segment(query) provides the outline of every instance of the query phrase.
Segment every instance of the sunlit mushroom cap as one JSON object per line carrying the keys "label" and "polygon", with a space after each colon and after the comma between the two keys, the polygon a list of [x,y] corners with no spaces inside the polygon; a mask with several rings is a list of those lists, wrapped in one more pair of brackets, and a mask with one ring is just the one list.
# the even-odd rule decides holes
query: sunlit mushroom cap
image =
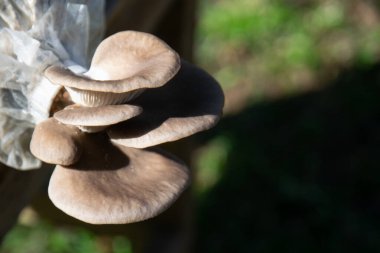
{"label": "sunlit mushroom cap", "polygon": [[[63,85],[69,92],[74,102],[88,106],[94,106],[108,104],[115,104],[127,101],[136,96],[135,92],[142,89],[159,87],[163,85],[175,75],[180,67],[179,55],[164,42],[153,35],[141,32],[131,31],[124,31],[113,35],[107,38],[100,44],[96,50],[88,72],[81,74],[76,74],[69,70],[59,66],[52,66],[46,69],[45,76],[52,82],[56,84]],[[99,101],[93,97],[103,96],[107,96]],[[114,93],[121,93],[124,95],[118,95]]]}
{"label": "sunlit mushroom cap", "polygon": [[72,105],[68,106],[63,110],[59,111],[54,114],[54,118],[60,122],[69,125],[73,125],[78,127],[82,130],[89,132],[96,132],[100,131],[109,126],[120,122],[125,121],[138,115],[142,112],[142,108],[138,106],[131,105],[125,104],[120,105],[108,105],[96,107],[85,107],[78,105]]}
{"label": "sunlit mushroom cap", "polygon": [[112,145],[104,134],[93,134],[90,138],[86,138],[83,155],[78,163],[69,167],[57,166],[51,178],[49,186],[49,197],[56,206],[66,213],[80,220],[94,224],[117,224],[134,222],[151,218],[164,210],[175,200],[188,184],[189,178],[189,173],[186,167],[176,159],[159,153],[155,151],[140,150],[117,145]]}
{"label": "sunlit mushroom cap", "polygon": [[82,147],[81,143],[84,134],[77,128],[73,126],[68,126],[60,123],[53,118],[49,118],[36,126],[31,139],[30,148],[32,154],[41,160],[47,163],[65,165],[70,165],[78,161],[82,152]]}
{"label": "sunlit mushroom cap", "polygon": [[193,65],[183,61],[182,66],[177,75],[164,86],[156,89],[148,90],[138,98],[131,102],[137,104],[143,108],[143,112],[138,116],[132,119],[113,126],[106,131],[113,142],[130,147],[143,148],[180,139],[201,131],[206,130],[214,126],[219,120],[221,116],[224,103],[224,95],[218,83],[209,74]]}

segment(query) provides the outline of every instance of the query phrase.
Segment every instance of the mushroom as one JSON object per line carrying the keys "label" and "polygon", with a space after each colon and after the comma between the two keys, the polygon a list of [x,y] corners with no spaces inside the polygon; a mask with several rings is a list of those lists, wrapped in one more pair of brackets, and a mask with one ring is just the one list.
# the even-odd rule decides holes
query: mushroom
{"label": "mushroom", "polygon": [[113,35],[102,41],[96,50],[92,60],[90,69],[86,72],[81,74],[75,73],[68,69],[58,66],[52,66],[46,69],[45,75],[51,82],[64,86],[69,93],[74,102],[86,106],[95,106],[124,103],[136,97],[147,88],[156,88],[162,86],[176,74],[180,66],[180,62],[178,54],[174,51],[165,43],[156,37],[147,33],[132,31],[124,31]]}
{"label": "mushroom", "polygon": [[[70,70],[57,66],[49,67],[45,72],[46,77],[55,84],[64,85],[75,104],[54,113],[54,117],[37,125],[31,144],[32,152],[42,161],[57,164],[49,183],[49,196],[55,205],[68,214],[85,222],[97,224],[112,224],[133,222],[151,218],[166,209],[189,184],[189,172],[185,165],[177,159],[156,149],[144,149],[166,142],[173,141],[210,128],[216,124],[221,116],[224,100],[223,93],[217,82],[204,71],[184,61],[180,62],[177,54],[164,43],[152,35],[138,32],[126,31],[112,36],[101,43],[95,54],[89,71],[83,74],[74,73]],[[67,139],[66,143],[54,139],[56,134],[59,139]],[[61,149],[67,149],[64,154],[60,154]],[[43,131],[48,131],[48,137],[44,136]],[[49,149],[47,155],[43,148]],[[71,158],[72,153],[76,154],[75,158]],[[49,152],[55,155],[53,160]],[[139,97],[135,96],[145,90]]]}
{"label": "mushroom", "polygon": [[142,107],[124,104],[122,105],[108,105],[96,107],[85,107],[78,105],[72,105],[68,106],[63,110],[58,111],[54,114],[54,118],[60,122],[64,124],[77,126],[80,129],[85,132],[98,132],[103,130],[110,125],[112,125],[129,119],[136,116],[142,112]]}
{"label": "mushroom", "polygon": [[143,108],[143,112],[135,118],[113,126],[106,131],[113,142],[130,147],[143,148],[177,140],[188,136],[200,131],[206,130],[214,126],[218,121],[221,115],[224,102],[224,97],[219,85],[215,80],[204,71],[187,62],[182,61],[182,66],[178,74],[163,87],[147,91],[131,103],[139,105]]}
{"label": "mushroom", "polygon": [[84,144],[84,152],[80,161],[74,165],[68,166],[57,166],[51,178],[48,191],[50,198],[55,205],[66,213],[88,223],[97,224],[119,224],[140,221],[155,216],[164,210],[175,200],[188,184],[189,180],[189,172],[185,165],[177,160],[167,155],[163,155],[157,151],[140,150],[112,144],[104,133],[99,133],[85,139]]}
{"label": "mushroom", "polygon": [[78,161],[81,155],[82,150],[81,141],[83,134],[77,127],[64,125],[52,118],[50,118],[38,124],[34,130],[30,146],[31,153],[43,162],[64,165],[70,165]]}

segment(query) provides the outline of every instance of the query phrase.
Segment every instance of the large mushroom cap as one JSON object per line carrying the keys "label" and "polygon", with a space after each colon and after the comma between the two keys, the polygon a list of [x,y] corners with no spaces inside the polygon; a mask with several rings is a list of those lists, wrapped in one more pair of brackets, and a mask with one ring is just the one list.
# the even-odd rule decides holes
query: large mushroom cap
{"label": "large mushroom cap", "polygon": [[204,71],[186,62],[182,62],[182,66],[177,75],[164,86],[156,89],[148,90],[132,102],[139,105],[143,108],[143,113],[132,119],[113,126],[107,131],[112,141],[121,145],[138,148],[142,148],[176,140],[186,137],[200,131],[206,130],[214,126],[218,121],[221,116],[224,103],[224,95],[218,83],[209,75]]}
{"label": "large mushroom cap", "polygon": [[41,160],[47,163],[65,165],[69,165],[78,161],[82,151],[82,147],[81,143],[84,135],[79,129],[73,126],[68,126],[60,123],[53,118],[49,118],[36,126],[31,139],[30,148],[32,154]]}
{"label": "large mushroom cap", "polygon": [[84,151],[83,155],[78,163],[69,167],[57,166],[51,178],[49,186],[49,196],[54,204],[64,212],[80,220],[94,224],[119,224],[140,221],[153,217],[167,208],[178,196],[188,184],[189,176],[187,168],[177,160],[153,151],[139,150],[111,144],[104,134],[94,134],[84,142]]}
{"label": "large mushroom cap", "polygon": [[45,76],[53,83],[76,89],[102,92],[123,93],[138,89],[159,87],[163,85],[176,74],[180,66],[179,55],[164,42],[153,35],[141,32],[131,31],[124,31],[113,35],[102,41],[96,50],[89,71],[82,75],[78,75],[67,69],[57,66],[52,66],[45,70]]}

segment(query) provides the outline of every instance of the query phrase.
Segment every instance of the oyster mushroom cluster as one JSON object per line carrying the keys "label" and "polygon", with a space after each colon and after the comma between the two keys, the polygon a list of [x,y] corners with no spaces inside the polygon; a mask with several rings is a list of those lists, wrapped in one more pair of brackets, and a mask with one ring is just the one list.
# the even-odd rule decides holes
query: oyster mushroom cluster
{"label": "oyster mushroom cluster", "polygon": [[189,172],[186,166],[176,158],[156,148],[147,148],[163,143],[177,140],[207,129],[215,125],[221,116],[224,99],[222,91],[217,82],[204,71],[180,59],[177,53],[155,36],[141,32],[124,31],[107,38],[97,48],[88,71],[81,68],[67,68],[60,66],[50,66],[45,71],[45,76],[50,82],[64,87],[65,93],[60,97],[65,107],[53,113],[52,117],[39,123],[34,130],[30,146],[32,153],[42,161],[57,165],[50,180],[48,194],[53,203],[64,212],[84,222],[96,224],[114,224],[134,222],[150,218],[165,210],[189,184]]}

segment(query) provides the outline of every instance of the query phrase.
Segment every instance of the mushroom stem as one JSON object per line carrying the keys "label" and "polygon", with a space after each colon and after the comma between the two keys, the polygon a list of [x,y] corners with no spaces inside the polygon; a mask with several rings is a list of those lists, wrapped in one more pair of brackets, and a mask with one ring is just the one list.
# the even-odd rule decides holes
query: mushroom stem
{"label": "mushroom stem", "polygon": [[82,74],[86,72],[87,70],[82,66],[70,60],[67,60],[63,62],[64,66],[73,72],[73,73],[78,74]]}
{"label": "mushroom stem", "polygon": [[31,113],[36,123],[40,123],[41,121],[46,120],[49,116],[51,107],[53,106],[54,100],[57,95],[62,87],[62,86],[54,84],[44,77],[41,80],[40,84],[36,86],[36,88],[32,91],[31,95],[30,104],[31,102],[30,109]]}

